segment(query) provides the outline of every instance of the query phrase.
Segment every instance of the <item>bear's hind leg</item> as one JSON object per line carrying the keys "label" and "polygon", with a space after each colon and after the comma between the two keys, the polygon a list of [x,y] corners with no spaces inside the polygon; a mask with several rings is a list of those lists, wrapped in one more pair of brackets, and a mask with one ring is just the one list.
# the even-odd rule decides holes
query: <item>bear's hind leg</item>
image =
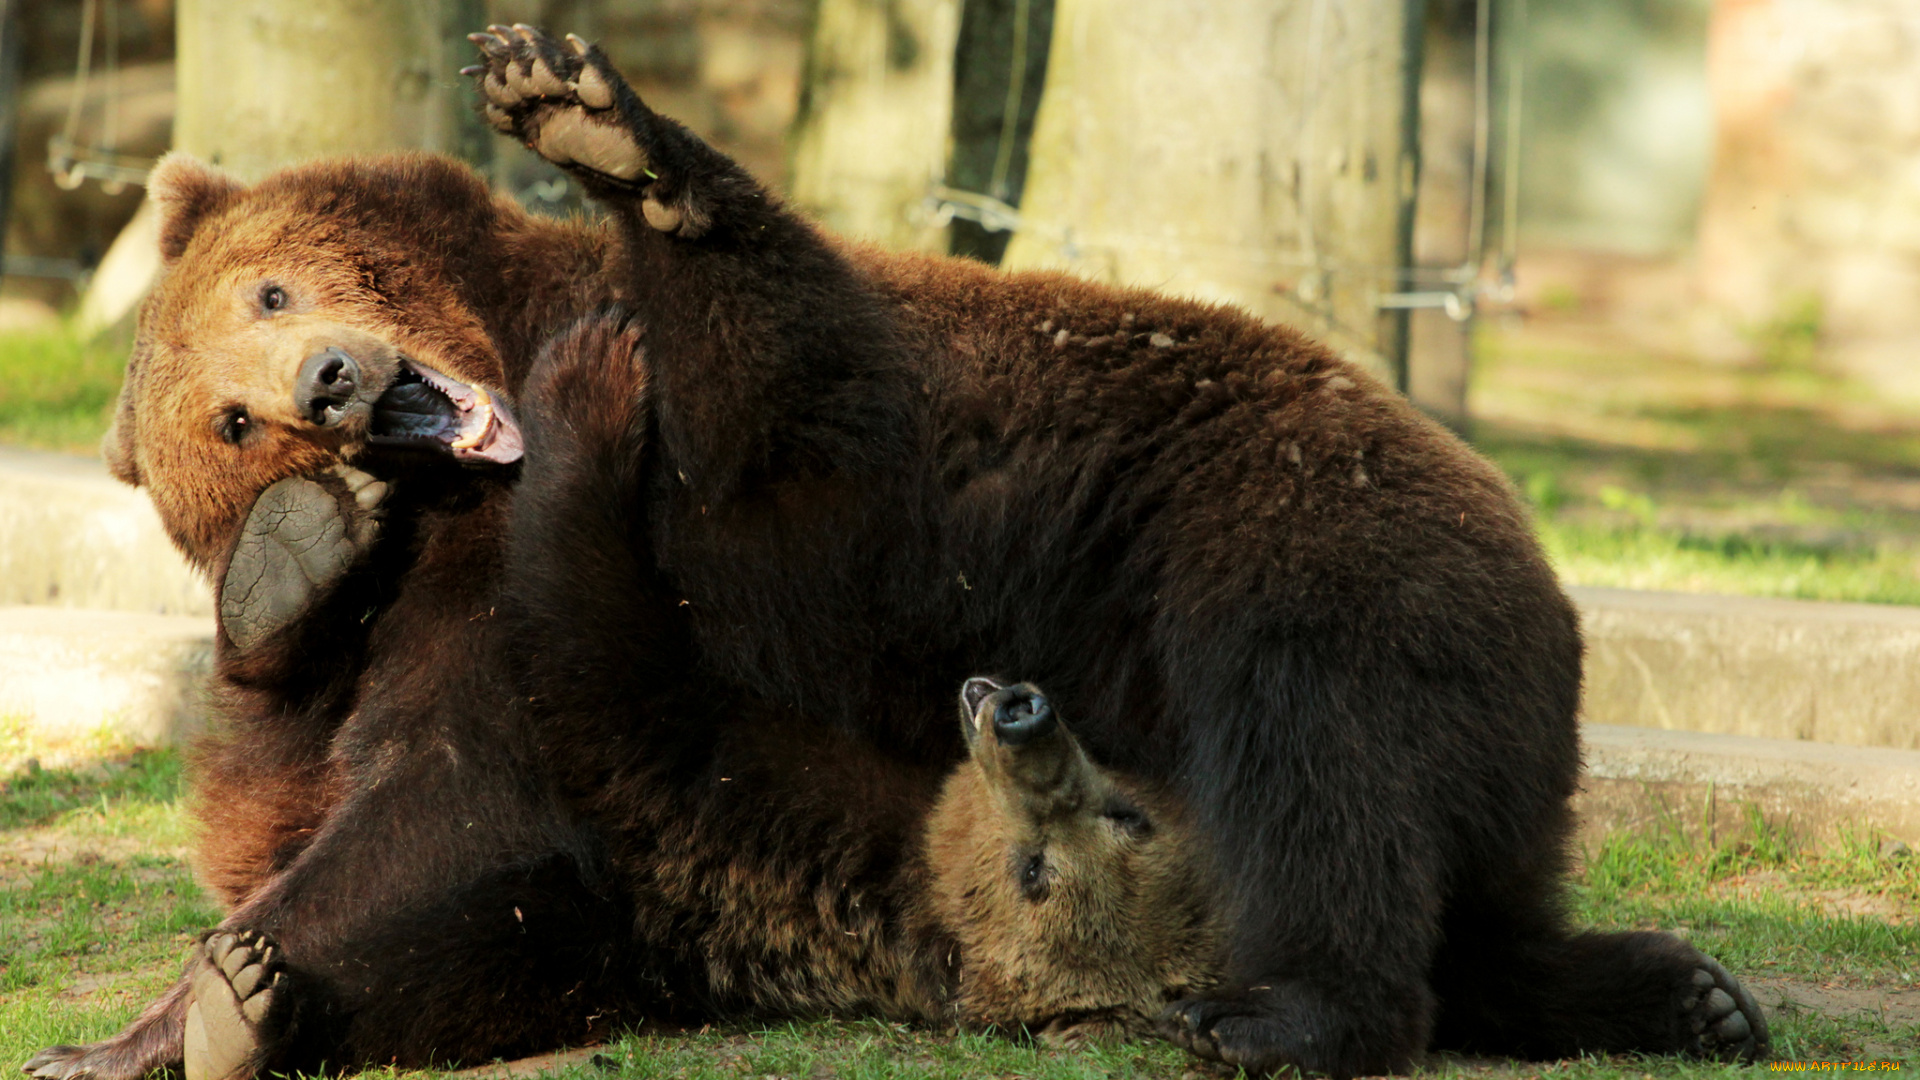
{"label": "bear's hind leg", "polygon": [[1753,998],[1725,968],[1675,935],[1653,932],[1564,934],[1556,919],[1528,918],[1520,930],[1505,919],[1467,919],[1450,912],[1447,945],[1435,962],[1433,980],[1442,1004],[1435,1042],[1438,1047],[1537,1059],[1556,1059],[1586,1053],[1667,1053],[1722,1060],[1755,1061],[1767,1058],[1770,1042],[1765,1015]]}
{"label": "bear's hind leg", "polygon": [[119,1034],[101,1042],[84,1045],[58,1045],[44,1049],[22,1065],[22,1071],[38,1080],[140,1080],[155,1071],[180,1065],[183,1025],[189,1001],[190,982],[183,977]]}
{"label": "bear's hind leg", "polygon": [[378,535],[378,511],[389,485],[359,470],[343,465],[313,477],[289,477],[272,484],[255,500],[222,575],[219,596],[219,623],[230,642],[245,651],[303,620],[367,554]]}

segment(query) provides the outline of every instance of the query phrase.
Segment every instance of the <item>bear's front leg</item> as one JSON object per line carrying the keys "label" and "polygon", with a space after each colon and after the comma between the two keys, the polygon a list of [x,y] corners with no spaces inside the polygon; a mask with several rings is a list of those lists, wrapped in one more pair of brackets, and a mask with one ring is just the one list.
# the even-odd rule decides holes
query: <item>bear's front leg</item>
{"label": "bear's front leg", "polygon": [[673,121],[657,115],[643,103],[599,49],[570,34],[563,46],[532,26],[496,27],[468,36],[482,51],[484,63],[463,69],[463,74],[477,77],[485,101],[484,112],[491,125],[582,180],[597,198],[619,208],[637,203],[639,217],[654,231],[692,241],[711,230],[729,197],[744,195],[746,208],[762,200],[757,185],[738,166]]}
{"label": "bear's front leg", "polygon": [[219,623],[228,640],[239,650],[249,650],[296,623],[310,613],[368,553],[378,535],[378,511],[389,485],[356,468],[340,465],[315,477],[288,477],[268,487],[254,502],[220,581]]}

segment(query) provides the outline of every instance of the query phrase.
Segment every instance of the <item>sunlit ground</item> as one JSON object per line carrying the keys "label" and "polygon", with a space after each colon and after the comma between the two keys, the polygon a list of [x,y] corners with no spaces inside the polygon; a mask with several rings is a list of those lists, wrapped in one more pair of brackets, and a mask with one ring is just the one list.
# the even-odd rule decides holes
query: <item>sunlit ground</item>
{"label": "sunlit ground", "polygon": [[[1823,848],[1800,844],[1792,835],[1759,825],[1712,842],[1670,822],[1647,832],[1615,834],[1588,854],[1573,897],[1577,919],[1606,928],[1657,927],[1682,931],[1740,975],[1772,1011],[1777,1055],[1788,1060],[1887,1060],[1920,1069],[1920,862],[1864,833]],[[87,770],[19,773],[0,784],[0,1071],[9,1070],[47,1044],[101,1039],[119,1028],[170,981],[196,932],[219,917],[192,881],[184,856],[191,833],[180,805],[180,763],[173,753],[150,753]],[[1044,1050],[1019,1040],[872,1022],[720,1025],[708,1031],[636,1033],[602,1050],[603,1065],[574,1069],[593,1076],[783,1077],[1186,1077],[1197,1063],[1163,1043],[1132,1043],[1075,1052]],[[1428,1065],[1427,1075],[1484,1074],[1629,1079],[1751,1075],[1751,1070],[1671,1059],[1624,1057],[1542,1065],[1439,1055]]]}
{"label": "sunlit ground", "polygon": [[1892,402],[1825,369],[1812,339],[1797,340],[1789,328],[1763,352],[1769,359],[1747,366],[1709,363],[1683,354],[1663,355],[1624,345],[1597,325],[1543,318],[1517,328],[1484,330],[1472,387],[1473,441],[1506,469],[1534,506],[1543,540],[1565,579],[1575,584],[1920,604],[1920,406]]}

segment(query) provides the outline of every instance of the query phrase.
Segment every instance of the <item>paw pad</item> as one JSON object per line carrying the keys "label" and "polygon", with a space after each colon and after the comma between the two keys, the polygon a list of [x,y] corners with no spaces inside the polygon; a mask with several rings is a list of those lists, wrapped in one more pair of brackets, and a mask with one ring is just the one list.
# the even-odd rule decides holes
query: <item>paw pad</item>
{"label": "paw pad", "polygon": [[1764,1014],[1749,992],[1723,967],[1711,958],[1701,957],[1701,964],[1692,974],[1682,1010],[1685,1021],[1696,1042],[1696,1052],[1701,1056],[1725,1060],[1744,1061],[1762,1060],[1769,1054],[1770,1038]]}
{"label": "paw pad", "polygon": [[468,37],[481,50],[483,63],[463,69],[463,73],[478,78],[487,119],[496,130],[520,140],[552,163],[636,186],[652,176],[646,154],[616,108],[621,81],[599,50],[570,34],[565,49],[537,29],[522,24],[509,27],[496,25]]}
{"label": "paw pad", "polygon": [[216,933],[202,943],[202,962],[193,976],[184,1034],[184,1070],[188,1080],[247,1080],[259,1071],[277,1040],[280,1016],[284,1015],[284,974],[274,944],[264,935],[253,933]]}

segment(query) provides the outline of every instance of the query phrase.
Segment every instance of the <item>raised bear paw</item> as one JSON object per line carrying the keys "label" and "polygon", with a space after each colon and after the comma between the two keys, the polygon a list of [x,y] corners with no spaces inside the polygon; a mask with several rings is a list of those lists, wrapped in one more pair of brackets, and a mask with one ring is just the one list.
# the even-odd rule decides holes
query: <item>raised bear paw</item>
{"label": "raised bear paw", "polygon": [[388,484],[347,465],[338,465],[314,477],[291,477],[276,482],[260,494],[249,513],[221,582],[219,610],[221,625],[236,648],[248,649],[301,619],[368,553],[378,535],[380,505],[388,493]]}
{"label": "raised bear paw", "polygon": [[201,962],[193,975],[184,1031],[184,1069],[186,1080],[247,1080],[258,1072],[286,1028],[290,1002],[284,988],[285,975],[273,943],[263,934],[220,932],[210,936],[201,944]]}
{"label": "raised bear paw", "polygon": [[1687,984],[1679,992],[1679,1009],[1682,1020],[1693,1041],[1686,1049],[1696,1056],[1729,1061],[1750,1062],[1764,1060],[1770,1053],[1770,1035],[1763,1012],[1749,992],[1722,965],[1702,954]]}
{"label": "raised bear paw", "polygon": [[538,29],[522,24],[510,28],[498,25],[468,36],[481,50],[485,63],[463,69],[463,74],[477,77],[485,100],[484,114],[495,130],[520,140],[555,165],[641,187],[651,176],[648,157],[618,109],[620,92],[632,96],[621,76],[607,62],[598,49],[570,34],[565,49]]}
{"label": "raised bear paw", "polygon": [[[686,194],[680,176],[662,182],[663,165],[659,160],[678,128],[649,111],[598,47],[569,34],[564,47],[536,28],[521,24],[510,27],[496,25],[468,37],[480,48],[484,62],[461,70],[478,79],[487,119],[496,130],[518,140],[550,162],[603,187],[644,194],[640,209],[645,222],[657,231],[692,239],[706,232],[708,219]],[[677,198],[666,195],[667,187],[680,188]]]}

